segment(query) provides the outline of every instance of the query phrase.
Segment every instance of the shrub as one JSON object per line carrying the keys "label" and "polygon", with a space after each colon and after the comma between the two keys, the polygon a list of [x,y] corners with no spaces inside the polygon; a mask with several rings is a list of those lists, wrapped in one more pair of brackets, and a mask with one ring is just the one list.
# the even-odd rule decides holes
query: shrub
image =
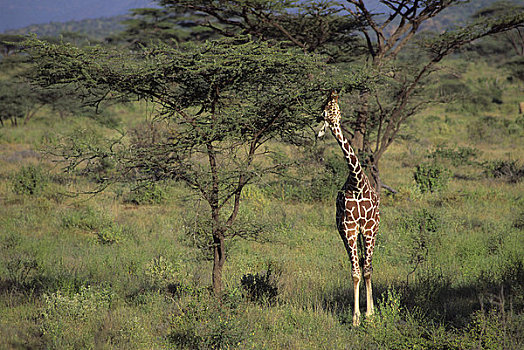
{"label": "shrub", "polygon": [[94,209],[90,207],[82,207],[80,208],[74,208],[66,210],[60,213],[60,219],[62,227],[70,229],[74,228],[89,231],[101,230],[104,228],[112,225],[111,219],[105,214],[100,211]]}
{"label": "shrub", "polygon": [[434,192],[439,191],[445,189],[450,178],[450,171],[439,164],[426,162],[418,165],[413,175],[414,179],[422,193],[429,192]]}
{"label": "shrub", "polygon": [[272,304],[277,301],[278,293],[278,276],[276,276],[270,264],[265,272],[253,274],[245,274],[241,279],[241,285],[244,291],[244,295],[248,300],[262,304]]}
{"label": "shrub", "polygon": [[97,233],[98,241],[103,244],[108,244],[119,243],[123,240],[124,236],[123,231],[123,226],[116,224],[112,224],[101,228]]}
{"label": "shrub", "polygon": [[179,271],[179,268],[173,264],[163,256],[158,257],[154,258],[146,265],[145,274],[147,280],[150,285],[155,288],[162,289],[166,288],[176,283],[176,278]]}
{"label": "shrub", "polygon": [[524,210],[521,210],[515,217],[513,221],[513,227],[519,230],[524,230]]}
{"label": "shrub", "polygon": [[179,310],[173,314],[170,324],[171,331],[168,337],[169,341],[174,344],[177,349],[223,349],[238,348],[245,338],[247,332],[245,323],[241,321],[241,316],[236,304],[227,299],[227,296],[223,296],[223,301],[217,301],[215,297],[210,295],[204,291],[198,291],[186,305],[181,306]]}
{"label": "shrub", "polygon": [[151,182],[138,187],[130,192],[123,202],[132,203],[138,205],[160,204],[164,202],[166,198],[166,192],[162,187],[155,183]]}
{"label": "shrub", "polygon": [[519,320],[519,316],[507,315],[495,309],[488,311],[481,310],[474,313],[472,319],[467,328],[458,341],[457,347],[463,349],[501,349],[515,349],[522,348],[524,340],[522,334],[522,319]]}
{"label": "shrub", "polygon": [[479,149],[468,147],[458,147],[457,149],[451,148],[441,144],[437,146],[436,150],[429,154],[428,157],[436,160],[440,160],[445,159],[450,161],[453,166],[477,164],[472,158],[476,158],[480,153]]}
{"label": "shrub", "polygon": [[478,142],[484,142],[493,143],[502,142],[507,136],[512,134],[517,131],[518,125],[515,121],[511,121],[506,119],[494,116],[484,116],[471,122],[467,127],[468,136],[471,141]]}
{"label": "shrub", "polygon": [[44,336],[48,343],[48,348],[94,348],[93,336],[104,316],[106,311],[108,311],[114,298],[112,291],[106,288],[88,287],[82,286],[77,293],[68,294],[58,291],[48,295],[43,295],[42,322],[41,329]]}
{"label": "shrub", "polygon": [[39,166],[30,165],[22,167],[13,177],[12,182],[14,192],[18,194],[29,195],[36,195],[42,192],[49,182],[49,178],[45,171]]}
{"label": "shrub", "polygon": [[[415,315],[404,309],[401,305],[402,297],[400,293],[390,288],[379,300],[377,307],[377,312],[373,317],[369,323],[367,320],[363,323],[365,333],[371,338],[367,341],[369,348],[390,349],[425,349],[432,348],[437,349],[442,348],[446,348],[445,344],[436,344],[428,339],[434,330],[434,325],[423,322],[423,317],[417,314]],[[436,341],[441,342],[440,338]]]}
{"label": "shrub", "polygon": [[403,235],[408,239],[408,243],[406,245],[406,249],[411,270],[408,272],[407,279],[409,283],[409,276],[416,272],[419,267],[427,262],[430,251],[434,250],[439,243],[439,235],[437,234],[441,225],[439,218],[433,213],[424,208],[404,217],[400,223],[400,228],[403,232]]}
{"label": "shrub", "polygon": [[520,166],[516,160],[496,160],[483,163],[484,170],[484,174],[490,177],[504,180],[511,183],[515,183],[521,181],[524,176],[524,166]]}
{"label": "shrub", "polygon": [[14,284],[17,287],[21,287],[28,286],[31,281],[35,278],[38,272],[39,266],[38,262],[33,255],[25,252],[14,252],[3,258],[6,260],[7,278],[9,282]]}

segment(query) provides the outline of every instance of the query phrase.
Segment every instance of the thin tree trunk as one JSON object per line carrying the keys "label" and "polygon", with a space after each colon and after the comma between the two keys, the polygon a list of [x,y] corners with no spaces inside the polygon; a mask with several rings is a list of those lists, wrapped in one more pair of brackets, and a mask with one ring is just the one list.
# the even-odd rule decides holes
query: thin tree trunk
{"label": "thin tree trunk", "polygon": [[214,245],[213,247],[214,251],[214,255],[212,277],[212,281],[213,289],[215,296],[219,297],[221,294],[223,289],[222,278],[222,274],[223,268],[225,261],[225,244],[224,235],[221,233],[214,233],[213,236],[213,241]]}

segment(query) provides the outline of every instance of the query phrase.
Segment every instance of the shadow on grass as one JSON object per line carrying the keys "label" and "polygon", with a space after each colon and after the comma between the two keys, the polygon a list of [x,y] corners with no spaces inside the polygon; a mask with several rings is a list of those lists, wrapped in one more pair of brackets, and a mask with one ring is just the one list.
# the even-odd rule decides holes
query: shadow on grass
{"label": "shadow on grass", "polygon": [[51,293],[61,290],[62,292],[71,293],[76,293],[83,287],[93,284],[99,284],[97,283],[91,283],[87,280],[77,276],[69,275],[67,276],[50,277],[48,276],[36,276],[33,278],[23,281],[19,281],[11,279],[0,279],[0,295],[13,294],[32,296],[40,296],[44,294]]}
{"label": "shadow on grass", "polygon": [[[381,300],[385,300],[388,289],[395,289],[401,295],[401,307],[412,314],[422,314],[427,321],[444,324],[451,327],[460,328],[467,326],[473,314],[480,310],[494,308],[507,308],[516,313],[524,312],[524,267],[521,260],[510,260],[498,276],[482,275],[474,284],[459,286],[453,286],[450,279],[438,273],[427,272],[419,276],[414,282],[387,286],[375,283],[373,287],[375,306],[380,305]],[[348,286],[344,288],[335,290],[325,296],[323,305],[325,309],[334,312],[342,323],[351,323],[352,318],[354,294],[352,284],[348,279]],[[366,309],[365,288],[361,286],[360,293],[360,305],[361,313],[364,314]]]}

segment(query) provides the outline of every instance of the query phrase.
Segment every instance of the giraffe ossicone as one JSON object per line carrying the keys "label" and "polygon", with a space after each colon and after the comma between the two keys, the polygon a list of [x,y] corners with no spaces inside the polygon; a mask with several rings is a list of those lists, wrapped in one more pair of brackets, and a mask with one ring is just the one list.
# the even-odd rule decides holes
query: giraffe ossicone
{"label": "giraffe ossicone", "polygon": [[357,245],[359,236],[363,239],[364,246],[362,254],[364,254],[363,275],[365,280],[367,308],[366,317],[370,317],[374,312],[371,281],[372,269],[372,258],[379,221],[379,197],[363,170],[359,160],[349,142],[344,135],[340,124],[341,116],[338,100],[338,94],[332,90],[323,111],[324,125],[319,133],[319,138],[328,125],[340,146],[348,165],[349,174],[347,180],[338,194],[336,201],[336,224],[351,261],[354,292],[353,326],[360,325],[360,316],[359,295],[361,275]]}

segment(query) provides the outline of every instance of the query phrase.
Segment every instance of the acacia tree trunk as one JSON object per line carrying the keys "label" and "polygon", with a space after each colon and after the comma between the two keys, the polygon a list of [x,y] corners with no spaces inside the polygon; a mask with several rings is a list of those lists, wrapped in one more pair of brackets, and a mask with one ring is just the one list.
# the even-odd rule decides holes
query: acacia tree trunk
{"label": "acacia tree trunk", "polygon": [[225,261],[225,243],[224,234],[220,232],[215,232],[217,233],[213,233],[213,260],[212,281],[213,291],[216,296],[220,296],[222,292],[223,287],[222,280],[222,274],[223,268]]}

